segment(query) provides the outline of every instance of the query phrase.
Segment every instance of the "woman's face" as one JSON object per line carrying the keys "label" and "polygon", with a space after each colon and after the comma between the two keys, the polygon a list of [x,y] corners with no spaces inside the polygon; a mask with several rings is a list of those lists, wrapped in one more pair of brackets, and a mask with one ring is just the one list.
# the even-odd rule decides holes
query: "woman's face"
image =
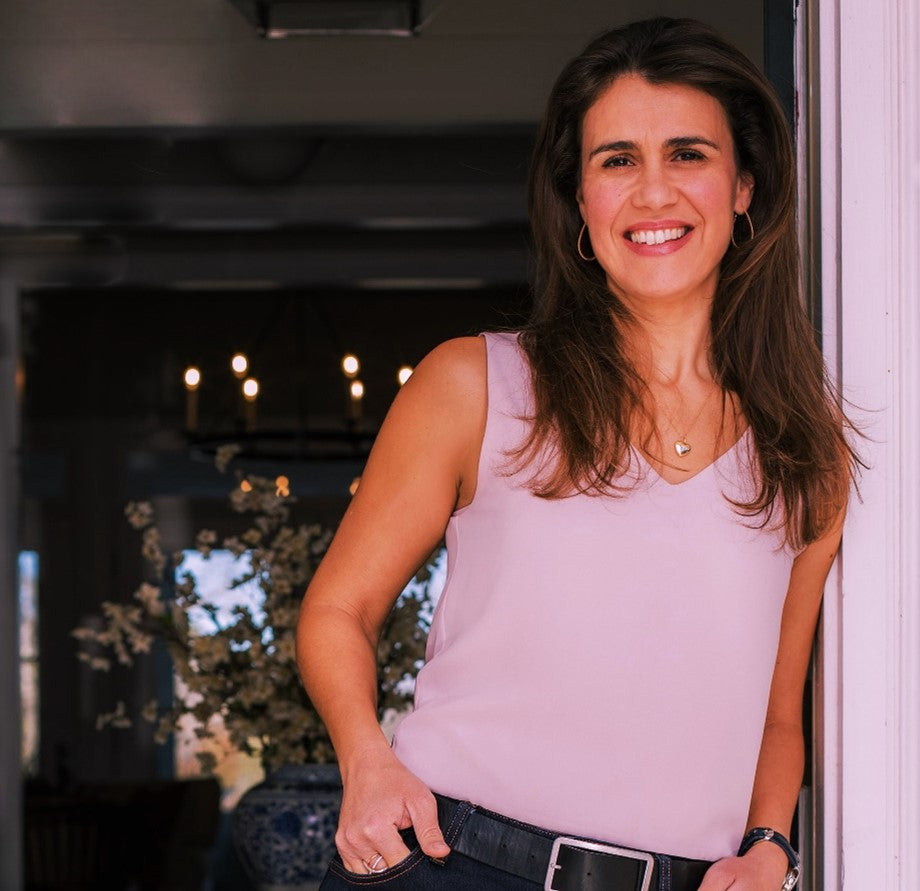
{"label": "woman's face", "polygon": [[682,85],[653,85],[638,75],[623,75],[613,82],[587,111],[582,126],[581,184],[577,195],[580,211],[590,233],[590,247],[605,271],[610,289],[635,310],[671,303],[712,299],[717,284],[720,262],[730,243],[734,213],[742,214],[751,203],[753,179],[737,170],[733,140],[724,110],[716,99],[698,89]]}

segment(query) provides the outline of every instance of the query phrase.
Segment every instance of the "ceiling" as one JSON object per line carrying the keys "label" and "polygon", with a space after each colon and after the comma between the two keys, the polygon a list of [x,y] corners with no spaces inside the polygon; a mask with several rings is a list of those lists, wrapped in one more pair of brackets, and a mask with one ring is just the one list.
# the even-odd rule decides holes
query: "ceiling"
{"label": "ceiling", "polygon": [[424,21],[417,36],[410,38],[331,36],[262,40],[230,0],[1,0],[0,15],[0,131],[44,131],[50,128],[218,128],[302,126],[324,129],[444,129],[531,124],[538,119],[550,85],[562,65],[594,35],[610,26],[654,15],[694,16],[713,23],[758,61],[762,56],[762,3],[733,0],[426,0]]}
{"label": "ceiling", "polygon": [[[263,40],[230,0],[0,0],[0,242],[7,275],[26,285],[114,285],[193,288],[325,285],[352,287],[446,282],[452,290],[463,280],[502,286],[528,279],[525,181],[531,142],[546,94],[558,70],[587,40],[610,25],[653,14],[695,15],[713,23],[759,60],[763,56],[762,4],[730,0],[422,0],[423,23],[411,38],[339,36]],[[418,232],[418,237],[394,250],[393,232]]]}

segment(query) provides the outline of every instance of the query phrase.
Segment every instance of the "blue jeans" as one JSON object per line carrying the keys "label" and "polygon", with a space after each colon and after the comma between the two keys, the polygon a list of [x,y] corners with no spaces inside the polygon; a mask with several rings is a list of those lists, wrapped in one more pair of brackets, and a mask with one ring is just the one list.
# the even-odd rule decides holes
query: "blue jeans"
{"label": "blue jeans", "polygon": [[[346,870],[339,855],[335,855],[320,886],[320,891],[350,891],[362,887],[387,891],[534,891],[542,886],[469,858],[456,852],[450,853],[443,864],[428,858],[421,850],[411,830],[406,830],[401,834],[411,853],[406,859],[380,873],[372,874],[355,874]],[[454,841],[470,806],[460,802],[443,829],[448,846]]]}

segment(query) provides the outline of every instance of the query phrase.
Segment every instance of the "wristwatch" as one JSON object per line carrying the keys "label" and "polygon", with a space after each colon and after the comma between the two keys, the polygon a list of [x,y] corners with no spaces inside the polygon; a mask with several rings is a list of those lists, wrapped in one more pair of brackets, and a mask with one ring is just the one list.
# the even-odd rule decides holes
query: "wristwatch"
{"label": "wristwatch", "polygon": [[775,830],[765,827],[757,827],[748,831],[742,841],[738,851],[738,856],[742,856],[756,844],[763,841],[771,842],[781,848],[786,855],[789,863],[789,870],[780,891],[792,891],[799,881],[801,868],[800,859],[797,853],[787,838]]}

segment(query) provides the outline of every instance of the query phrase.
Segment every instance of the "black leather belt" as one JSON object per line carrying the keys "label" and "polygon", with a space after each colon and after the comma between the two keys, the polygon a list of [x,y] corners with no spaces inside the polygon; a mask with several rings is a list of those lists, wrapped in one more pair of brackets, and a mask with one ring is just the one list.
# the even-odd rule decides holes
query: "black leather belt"
{"label": "black leather belt", "polygon": [[697,891],[710,862],[654,854],[589,840],[559,836],[545,830],[518,822],[467,803],[436,794],[440,825],[452,850],[478,861],[539,884],[549,891],[656,891],[660,888],[670,891]]}

